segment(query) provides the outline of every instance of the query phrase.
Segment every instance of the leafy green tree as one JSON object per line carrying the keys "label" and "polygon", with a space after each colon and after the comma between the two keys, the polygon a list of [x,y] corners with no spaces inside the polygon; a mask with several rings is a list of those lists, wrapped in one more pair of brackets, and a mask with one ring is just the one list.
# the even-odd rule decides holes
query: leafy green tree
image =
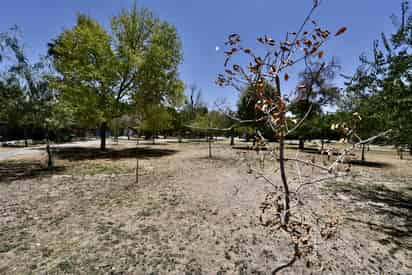
{"label": "leafy green tree", "polygon": [[186,97],[184,104],[179,112],[183,125],[185,124],[187,125],[192,123],[196,118],[196,117],[206,115],[208,112],[208,108],[202,99],[202,92],[195,84],[191,84],[189,88],[189,92],[187,96]]}
{"label": "leafy green tree", "polygon": [[185,133],[188,129],[187,126],[193,124],[197,117],[206,115],[208,112],[208,108],[202,99],[202,92],[194,83],[188,87],[183,105],[173,108],[173,111],[170,107],[169,110],[173,118],[173,127],[174,131],[178,136],[180,142],[184,131]]}
{"label": "leafy green tree", "polygon": [[154,144],[155,144],[155,139],[157,135],[167,130],[172,128],[173,118],[171,114],[167,108],[161,105],[151,105],[144,113],[144,117],[141,124],[139,125],[139,129],[143,132],[151,136]]}
{"label": "leafy green tree", "polygon": [[248,85],[242,92],[239,99],[237,106],[238,108],[237,115],[240,119],[247,120],[258,120],[262,114],[255,108],[258,106],[258,102],[262,96],[265,97],[273,97],[275,93],[275,89],[271,86],[269,84],[265,84],[263,95],[260,95],[256,87]]}
{"label": "leafy green tree", "polygon": [[[44,59],[37,63],[31,64],[27,58],[23,48],[21,40],[16,31],[12,33],[2,33],[1,38],[2,49],[9,52],[13,58],[12,64],[4,74],[5,78],[3,79],[1,93],[5,93],[1,100],[9,105],[5,111],[9,123],[22,127],[26,130],[28,127],[35,128],[39,128],[45,130],[47,143],[48,163],[48,167],[52,167],[52,158],[50,148],[50,133],[63,126],[69,117],[65,110],[56,100],[56,92],[51,86],[49,82],[49,78],[51,71],[48,61]],[[11,112],[17,112],[16,116]]]}
{"label": "leafy green tree", "polygon": [[59,74],[55,80],[55,87],[61,91],[60,99],[66,101],[72,108],[76,117],[80,124],[85,125],[100,124],[102,138],[101,149],[105,149],[105,135],[108,123],[114,116],[117,111],[114,107],[125,95],[124,89],[118,86],[117,72],[115,70],[117,66],[114,53],[111,48],[111,37],[96,21],[85,15],[79,14],[77,20],[77,24],[73,29],[64,31],[59,37],[49,44],[49,54],[53,59],[54,66]]}
{"label": "leafy green tree", "polygon": [[380,41],[376,40],[373,46],[372,60],[368,59],[365,53],[360,58],[361,64],[354,76],[348,79],[346,93],[346,101],[343,108],[358,111],[363,119],[363,132],[378,131],[378,130],[392,128],[392,134],[391,142],[399,147],[408,146],[412,149],[412,124],[411,120],[412,100],[412,88],[411,84],[412,76],[412,58],[411,51],[412,41],[410,38],[412,35],[412,19],[409,8],[409,1],[403,1],[401,8],[400,24],[396,25],[397,29],[394,34],[392,34],[389,40],[386,35],[382,33]]}
{"label": "leafy green tree", "polygon": [[143,56],[143,60],[136,78],[138,86],[137,101],[141,100],[144,105],[149,104],[160,104],[174,106],[178,106],[182,104],[184,100],[184,83],[180,81],[177,69],[182,59],[181,47],[181,43],[177,35],[176,28],[165,22],[160,22],[154,27],[150,42],[150,46]]}
{"label": "leafy green tree", "polygon": [[[353,120],[353,114],[359,114],[360,119],[356,123],[356,129],[353,129],[359,138],[364,139],[372,135],[376,135],[387,127],[384,122],[382,110],[376,110],[376,106],[381,104],[376,102],[377,97],[369,93],[364,79],[360,78],[360,82],[356,84],[348,86],[344,94],[344,98],[338,112],[337,119],[340,123],[344,123],[350,127],[354,127],[352,120]],[[361,161],[366,161],[366,147],[365,143],[362,147]]]}
{"label": "leafy green tree", "polygon": [[211,111],[207,113],[202,115],[202,114],[198,115],[194,121],[192,125],[200,129],[211,129],[212,133],[215,128],[217,132],[220,129],[224,129],[229,127],[232,125],[232,121],[224,114],[218,111]]}
{"label": "leafy green tree", "polygon": [[8,127],[16,128],[23,125],[23,116],[25,99],[23,90],[17,78],[13,76],[7,75],[3,75],[0,80],[0,121],[7,122]]}
{"label": "leafy green tree", "polygon": [[77,19],[77,24],[71,29],[66,30],[55,39],[49,46],[49,54],[53,59],[53,63],[60,76],[54,82],[57,88],[62,92],[61,99],[66,101],[71,106],[78,121],[85,125],[100,125],[101,139],[101,149],[105,149],[105,135],[107,127],[112,119],[120,117],[129,111],[135,114],[135,108],[140,108],[144,105],[174,103],[178,102],[182,98],[183,85],[178,78],[177,68],[182,58],[180,41],[173,26],[154,17],[148,9],[139,9],[135,6],[129,11],[125,10],[112,19],[111,34],[107,31],[97,22],[88,16],[80,14]]}
{"label": "leafy green tree", "polygon": [[213,157],[212,156],[212,140],[215,135],[224,133],[228,131],[229,127],[231,128],[233,122],[224,114],[218,111],[211,111],[206,114],[202,115],[198,115],[191,125],[192,130],[205,134],[208,140],[209,146],[209,158]]}
{"label": "leafy green tree", "polygon": [[258,122],[263,116],[262,112],[256,108],[259,106],[261,98],[273,98],[275,93],[274,87],[268,84],[264,84],[264,88],[262,93],[259,92],[257,87],[250,85],[245,88],[241,92],[239,100],[237,104],[237,116],[239,119],[246,120],[255,121],[249,123],[240,125],[233,130],[240,135],[246,136],[248,141],[251,136],[255,135],[257,130],[260,130],[267,136],[265,133],[269,130],[267,126],[264,122]]}

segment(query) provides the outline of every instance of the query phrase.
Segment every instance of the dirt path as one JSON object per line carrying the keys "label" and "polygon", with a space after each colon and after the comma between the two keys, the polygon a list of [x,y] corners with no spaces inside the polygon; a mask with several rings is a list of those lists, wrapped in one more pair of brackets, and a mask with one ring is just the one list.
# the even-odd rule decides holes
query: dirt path
{"label": "dirt path", "polygon": [[[286,261],[292,252],[287,240],[277,231],[261,226],[258,220],[259,206],[270,187],[253,175],[246,173],[238,154],[227,146],[219,145],[213,160],[207,160],[207,145],[157,145],[156,150],[169,150],[167,155],[162,156],[153,154],[140,160],[141,174],[139,185],[134,184],[134,159],[100,160],[130,168],[127,172],[78,176],[79,170],[68,170],[52,176],[46,176],[0,184],[0,274],[7,274],[234,274],[269,274],[273,268]],[[311,190],[312,197],[311,202],[326,212],[337,207],[356,221],[343,223],[342,232],[345,242],[337,240],[330,245],[336,245],[336,254],[322,255],[325,265],[321,272],[319,268],[307,269],[306,262],[301,261],[283,274],[374,274],[382,270],[387,274],[411,274],[411,241],[409,204],[397,206],[388,202],[389,198],[381,198],[381,206],[369,205],[370,198],[360,199],[363,190],[359,188],[358,193],[351,194],[343,187],[325,195],[318,189]],[[391,226],[383,229],[379,227],[382,221]],[[363,224],[365,219],[371,224]]]}

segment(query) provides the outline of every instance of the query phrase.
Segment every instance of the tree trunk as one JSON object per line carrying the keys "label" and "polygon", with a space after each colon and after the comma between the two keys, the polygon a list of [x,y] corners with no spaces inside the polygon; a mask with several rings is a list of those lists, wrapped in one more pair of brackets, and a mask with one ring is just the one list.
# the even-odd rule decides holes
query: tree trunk
{"label": "tree trunk", "polygon": [[299,141],[299,145],[298,149],[300,150],[304,150],[304,143],[305,143],[304,139],[301,139],[300,137]]}
{"label": "tree trunk", "polygon": [[282,215],[281,220],[282,225],[286,225],[288,223],[290,212],[289,214],[290,206],[290,200],[289,195],[290,197],[289,191],[286,174],[285,165],[284,154],[285,148],[284,139],[285,139],[283,131],[282,131],[280,135],[279,142],[279,156],[280,170],[283,187],[283,198],[283,211]]}
{"label": "tree trunk", "polygon": [[412,144],[410,145],[409,146],[409,153],[412,157]]}
{"label": "tree trunk", "polygon": [[51,150],[49,141],[48,139],[46,149],[48,157],[47,168],[50,169],[53,167],[53,163]]}
{"label": "tree trunk", "polygon": [[401,147],[399,147],[399,152],[400,160],[403,160],[403,148]]}
{"label": "tree trunk", "polygon": [[152,138],[152,144],[155,145],[155,135],[153,135]]}
{"label": "tree trunk", "polygon": [[137,185],[138,184],[139,178],[139,166],[138,151],[138,147],[139,141],[137,138],[136,145],[136,177],[135,181]]}
{"label": "tree trunk", "polygon": [[28,147],[27,132],[27,126],[24,126],[24,133],[25,147]]}
{"label": "tree trunk", "polygon": [[48,158],[47,165],[47,169],[51,169],[53,166],[52,151],[51,153],[50,143],[49,134],[47,130],[46,143],[47,141],[46,150]]}
{"label": "tree trunk", "polygon": [[182,143],[182,134],[180,130],[178,133],[178,143]]}
{"label": "tree trunk", "polygon": [[233,146],[235,145],[234,138],[234,132],[232,128],[230,138],[230,145]]}
{"label": "tree trunk", "polygon": [[323,138],[322,140],[321,138],[321,152],[323,152],[324,148],[324,143],[325,143]]}
{"label": "tree trunk", "polygon": [[211,143],[212,141],[210,136],[208,137],[208,141],[209,145],[208,143],[209,147],[209,158],[212,158],[212,148]]}
{"label": "tree trunk", "polygon": [[365,151],[366,147],[365,149],[366,145],[364,144],[362,144],[362,153],[361,160],[364,161],[365,161],[365,153],[366,149]]}
{"label": "tree trunk", "polygon": [[106,150],[106,134],[107,126],[107,122],[103,122],[101,125],[100,130],[100,136],[101,142],[100,149],[102,150]]}
{"label": "tree trunk", "polygon": [[[283,210],[281,213],[281,224],[285,229],[289,221],[290,211],[290,196],[285,167],[285,143],[284,145],[285,137],[285,133],[283,128],[281,128],[279,136],[279,167],[281,175],[281,178],[283,186]],[[280,80],[279,75],[276,75],[275,81],[276,79],[277,96],[281,97],[281,93]],[[286,123],[285,113],[281,113],[280,119]]]}

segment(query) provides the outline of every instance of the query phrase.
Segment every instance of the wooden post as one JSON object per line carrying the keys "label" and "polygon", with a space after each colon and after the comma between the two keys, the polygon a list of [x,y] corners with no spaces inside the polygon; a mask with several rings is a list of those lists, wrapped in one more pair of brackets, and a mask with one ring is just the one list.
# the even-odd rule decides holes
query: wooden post
{"label": "wooden post", "polygon": [[107,126],[107,122],[103,122],[101,123],[100,134],[101,143],[100,148],[102,150],[106,150],[106,134]]}
{"label": "wooden post", "polygon": [[139,161],[137,155],[137,149],[136,152],[136,181],[135,179],[136,184],[138,184],[139,178]]}
{"label": "wooden post", "polygon": [[139,180],[139,166],[138,151],[138,147],[139,141],[137,137],[136,146],[136,176],[135,183],[138,184]]}

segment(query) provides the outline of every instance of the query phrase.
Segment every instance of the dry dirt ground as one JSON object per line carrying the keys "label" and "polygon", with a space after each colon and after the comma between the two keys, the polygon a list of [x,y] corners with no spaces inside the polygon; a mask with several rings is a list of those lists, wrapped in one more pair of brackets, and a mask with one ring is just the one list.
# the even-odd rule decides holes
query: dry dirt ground
{"label": "dry dirt ground", "polygon": [[[270,274],[275,267],[289,260],[292,249],[286,236],[272,228],[262,226],[259,221],[260,205],[271,186],[248,171],[243,158],[256,153],[233,149],[227,144],[213,145],[213,159],[208,159],[207,144],[140,145],[138,150],[139,160],[139,183],[135,183],[136,150],[123,141],[102,154],[97,148],[63,148],[57,153],[56,170],[46,171],[36,159],[17,159],[0,162],[0,274]],[[321,265],[310,265],[303,259],[280,274],[412,274],[412,164],[410,160],[398,161],[392,152],[368,153],[369,166],[353,166],[354,173],[362,173],[362,176],[308,188],[304,201],[321,214],[339,215],[338,235],[328,241],[328,253],[320,253]],[[288,155],[295,155],[295,151],[289,150]],[[308,153],[302,157],[312,158]]]}

